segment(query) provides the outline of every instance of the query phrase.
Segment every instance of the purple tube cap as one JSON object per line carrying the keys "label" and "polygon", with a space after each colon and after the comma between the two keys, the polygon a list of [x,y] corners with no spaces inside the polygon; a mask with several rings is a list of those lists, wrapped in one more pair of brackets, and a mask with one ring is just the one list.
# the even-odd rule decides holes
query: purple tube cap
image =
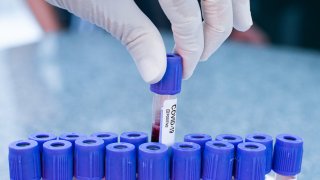
{"label": "purple tube cap", "polygon": [[71,150],[72,145],[71,142],[64,140],[52,140],[44,143],[44,145],[43,145],[46,151],[47,152],[51,154],[63,154],[67,153],[72,152],[72,148]]}
{"label": "purple tube cap", "polygon": [[[112,143],[106,146],[107,153],[109,153],[109,156],[115,157],[119,156],[119,158],[129,155],[131,156],[135,156],[135,146],[132,144],[123,142],[119,142],[117,143]],[[131,153],[134,152],[133,154]]]}
{"label": "purple tube cap", "polygon": [[75,141],[75,145],[78,150],[89,151],[96,150],[100,150],[102,146],[104,150],[104,141],[102,139],[94,137],[82,137],[84,138],[79,138]]}
{"label": "purple tube cap", "polygon": [[9,155],[8,160],[9,158],[10,179],[14,180],[18,179],[39,180],[40,180],[41,176],[40,167],[40,156],[39,147],[37,142],[33,140],[22,140],[11,143],[9,146]]}
{"label": "purple tube cap", "polygon": [[177,142],[179,143],[175,143],[172,147],[172,160],[171,179],[174,180],[198,180],[200,179],[201,171],[201,149],[200,145],[192,142]]}
{"label": "purple tube cap", "polygon": [[147,157],[153,158],[162,157],[160,158],[167,156],[168,154],[168,147],[165,145],[160,143],[152,142],[148,142],[150,143],[145,143],[140,145],[139,148],[139,155],[144,158],[149,158]]}
{"label": "purple tube cap", "polygon": [[73,176],[73,153],[72,146],[71,142],[64,140],[52,140],[44,143],[43,146],[42,166],[43,170],[43,179],[50,180],[71,180]]}
{"label": "purple tube cap", "polygon": [[160,143],[148,142],[150,143],[145,143],[140,145],[139,148],[139,169],[138,167],[139,175],[139,180],[165,180],[169,179],[169,160],[168,147],[165,145]]}
{"label": "purple tube cap", "polygon": [[106,146],[106,179],[119,180],[135,180],[136,178],[136,154],[135,147],[133,144],[120,142],[118,143],[112,143]]}
{"label": "purple tube cap", "polygon": [[252,142],[245,142],[238,144],[238,145],[236,161],[237,165],[236,164],[236,169],[235,178],[238,180],[264,180],[265,178],[266,161],[265,152],[266,148],[263,144]]}
{"label": "purple tube cap", "polygon": [[234,156],[234,145],[228,142],[222,141],[207,141],[206,144],[204,151],[204,157],[203,167],[202,171],[204,180],[215,179],[231,179],[232,177],[233,168]]}
{"label": "purple tube cap", "polygon": [[242,137],[237,135],[231,134],[221,134],[217,136],[216,139],[218,141],[225,141],[230,143],[234,145],[235,147],[236,150],[237,148],[237,146],[238,144],[243,142],[243,141]]}
{"label": "purple tube cap", "polygon": [[96,137],[102,139],[104,142],[105,146],[107,146],[109,144],[118,142],[118,135],[116,133],[108,132],[98,132],[91,134],[92,137]]}
{"label": "purple tube cap", "polygon": [[224,141],[210,141],[206,142],[205,150],[211,153],[218,154],[226,154],[232,156],[233,159],[234,155],[234,145],[228,142]]}
{"label": "purple tube cap", "polygon": [[125,132],[120,135],[120,142],[125,142],[133,144],[136,148],[137,151],[139,147],[139,146],[144,143],[148,142],[148,135],[146,133],[142,132],[135,131],[131,131],[129,132]]}
{"label": "purple tube cap", "polygon": [[299,137],[294,135],[288,134],[281,134],[276,137],[275,148],[274,146],[273,166],[273,170],[277,173],[286,176],[293,176],[298,174],[301,172],[301,168],[303,155],[303,142],[302,138]]}
{"label": "purple tube cap", "polygon": [[173,152],[175,152],[175,156],[177,157],[188,158],[190,157],[184,157],[189,155],[193,156],[196,156],[201,154],[200,149],[201,151],[201,146],[199,144],[192,142],[176,142],[172,147]]}
{"label": "purple tube cap", "polygon": [[212,139],[213,138],[209,135],[207,134],[195,133],[191,133],[193,134],[188,134],[184,136],[184,141],[187,142],[192,142],[196,143],[200,145],[202,150],[204,149],[205,145],[205,144],[207,141],[211,141]]}
{"label": "purple tube cap", "polygon": [[181,89],[182,79],[182,69],[183,71],[182,64],[182,57],[176,54],[167,54],[167,66],[166,71],[163,77],[158,83],[152,84],[150,86],[150,90],[155,93],[165,95],[174,95],[180,93]]}
{"label": "purple tube cap", "polygon": [[78,180],[102,180],[100,179],[104,177],[104,168],[105,154],[105,150],[104,141],[101,139],[93,137],[86,137],[82,138],[78,138],[75,142],[75,151],[74,155],[75,159],[75,175]]}
{"label": "purple tube cap", "polygon": [[80,133],[74,132],[66,132],[68,133],[64,133],[59,136],[59,139],[64,140],[71,142],[74,147],[74,142],[79,138],[83,138],[87,136],[85,135]]}
{"label": "purple tube cap", "polygon": [[260,133],[255,133],[247,135],[245,141],[248,142],[253,142],[260,143],[266,146],[266,172],[264,173],[269,174],[267,173],[271,172],[272,167],[272,163],[273,147],[273,140],[271,136],[266,134]]}
{"label": "purple tube cap", "polygon": [[56,138],[58,137],[53,134],[45,132],[40,132],[33,134],[29,135],[29,139],[34,140],[38,142],[40,152],[42,152],[43,144],[44,143],[48,141],[58,139]]}

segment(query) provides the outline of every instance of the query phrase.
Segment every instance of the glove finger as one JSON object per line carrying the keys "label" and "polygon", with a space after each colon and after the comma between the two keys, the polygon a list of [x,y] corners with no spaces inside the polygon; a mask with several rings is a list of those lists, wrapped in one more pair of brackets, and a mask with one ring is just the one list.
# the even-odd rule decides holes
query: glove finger
{"label": "glove finger", "polygon": [[171,23],[175,42],[175,47],[174,51],[180,55],[183,59],[183,78],[188,79],[192,75],[195,68],[199,60],[203,50],[204,39],[203,38],[203,30],[200,7],[196,0],[158,0],[161,6]]}
{"label": "glove finger", "polygon": [[204,50],[201,57],[201,61],[204,61],[208,59],[221,45],[229,36],[231,34],[233,27],[233,19],[232,4],[231,0],[202,0],[202,12],[204,19],[203,23],[204,35]]}
{"label": "glove finger", "polygon": [[233,13],[234,22],[233,20],[234,28],[237,29],[239,31],[245,31],[249,29],[252,25],[253,23],[251,15],[250,6],[250,0],[232,0],[233,8]]}
{"label": "glove finger", "polygon": [[121,41],[126,47],[133,58],[142,77],[147,83],[155,83],[159,81],[165,73],[166,65],[166,52],[162,38],[158,30],[153,24],[132,0],[116,0],[118,1],[110,0],[46,0],[50,3],[61,8],[65,9],[78,16],[104,29],[109,32],[115,37]]}

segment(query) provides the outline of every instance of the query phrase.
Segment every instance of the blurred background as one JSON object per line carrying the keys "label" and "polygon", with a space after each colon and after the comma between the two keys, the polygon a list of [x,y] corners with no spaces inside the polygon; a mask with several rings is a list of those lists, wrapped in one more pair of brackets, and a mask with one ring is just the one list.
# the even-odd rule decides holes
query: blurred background
{"label": "blurred background", "polygon": [[[120,43],[101,29],[62,10],[51,6],[43,0],[0,0],[0,140],[0,179],[9,179],[7,155],[9,142],[26,138],[28,134],[47,130],[58,135],[64,132],[75,131],[88,134],[98,131],[113,131],[119,134],[124,131],[135,130],[150,132],[151,126],[151,112],[152,96],[146,83],[142,81],[128,53]],[[301,179],[319,179],[320,175],[319,163],[320,159],[318,152],[320,148],[320,142],[315,140],[315,135],[319,134],[320,100],[320,1],[314,0],[251,0],[251,8],[254,24],[248,32],[234,31],[227,42],[205,63],[200,63],[191,79],[183,82],[183,90],[178,100],[177,140],[181,141],[184,134],[195,132],[207,133],[213,136],[222,133],[232,133],[243,135],[254,132],[263,132],[275,136],[280,133],[291,133],[302,137],[305,141],[305,151]],[[161,31],[168,52],[174,45],[169,23],[156,0],[136,0],[137,4]]]}
{"label": "blurred background", "polygon": [[[255,44],[266,45],[274,44],[278,45],[291,46],[319,50],[320,48],[320,25],[319,21],[320,13],[318,9],[320,2],[315,0],[308,0],[304,1],[298,0],[284,0],[280,1],[274,0],[251,0],[251,6],[254,25],[249,31],[242,33],[234,31],[230,38],[231,40]],[[63,10],[51,6],[43,1],[35,0],[2,0],[0,3],[0,23],[1,29],[0,40],[0,48],[6,48],[32,42],[38,40],[43,34],[64,31],[87,31],[95,29],[90,23],[83,21]],[[137,0],[136,2],[142,10],[154,23],[160,30],[170,30],[170,25],[168,21],[156,0]]]}

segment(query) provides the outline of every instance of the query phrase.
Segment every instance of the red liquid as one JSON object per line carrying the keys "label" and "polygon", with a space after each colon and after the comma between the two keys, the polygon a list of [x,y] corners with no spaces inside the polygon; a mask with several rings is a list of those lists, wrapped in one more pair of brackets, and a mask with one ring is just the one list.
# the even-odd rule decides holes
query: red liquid
{"label": "red liquid", "polygon": [[154,142],[159,142],[159,137],[160,129],[160,125],[154,124],[153,124],[152,128],[152,132],[151,141]]}
{"label": "red liquid", "polygon": [[160,127],[161,111],[159,110],[155,112],[154,121],[152,125],[151,141],[152,142],[159,142],[160,128]]}

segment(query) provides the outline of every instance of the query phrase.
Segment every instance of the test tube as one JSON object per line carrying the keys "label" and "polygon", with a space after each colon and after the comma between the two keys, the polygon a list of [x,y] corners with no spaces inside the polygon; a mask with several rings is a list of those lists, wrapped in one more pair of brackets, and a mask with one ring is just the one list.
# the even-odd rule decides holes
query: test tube
{"label": "test tube", "polygon": [[174,145],[175,133],[176,116],[177,108],[177,94],[179,94],[181,90],[182,76],[182,59],[179,55],[173,54],[167,54],[167,66],[166,71],[162,79],[157,83],[150,85],[150,90],[154,93],[152,111],[153,115],[152,116],[153,120],[152,129],[152,133],[151,142],[159,142],[168,146]]}
{"label": "test tube", "polygon": [[205,146],[203,155],[202,178],[204,180],[231,180],[232,178],[233,167],[234,159],[234,145],[230,143],[222,141],[209,141],[204,144],[206,145]]}
{"label": "test tube", "polygon": [[[206,142],[213,140],[211,139],[213,138],[209,135],[207,134],[195,133],[191,133],[193,134],[188,134],[184,136],[184,141],[187,142],[192,142],[197,144],[200,145],[201,149],[201,156],[202,162],[205,161],[203,159],[203,150],[204,152]],[[201,169],[203,165],[203,163],[201,165]],[[201,171],[201,177],[203,176]]]}
{"label": "test tube", "polygon": [[39,147],[37,142],[33,140],[22,140],[11,143],[9,147],[9,158],[8,156],[9,164],[10,176],[10,180],[39,180],[41,179],[41,175],[40,171],[41,167],[40,162],[40,158]]}
{"label": "test tube", "polygon": [[266,159],[265,154],[266,147],[262,144],[253,142],[244,142],[246,143],[242,143],[238,144],[236,159],[237,159],[236,163],[235,180],[265,180]]}
{"label": "test tube", "polygon": [[[120,142],[124,142],[132,144],[135,146],[136,156],[136,158],[138,158],[138,154],[139,148],[140,145],[148,142],[148,135],[146,133],[142,132],[135,131],[131,131],[129,132],[125,132],[120,135]],[[137,165],[138,164],[138,160],[136,160]]]}
{"label": "test tube", "polygon": [[169,178],[169,172],[170,174],[169,165],[170,160],[169,158],[168,147],[165,145],[160,143],[150,142],[149,143],[145,143],[139,146],[139,150],[138,171],[138,180],[168,180]]}
{"label": "test tube", "polygon": [[[215,140],[219,141],[223,141],[228,142],[234,145],[234,151],[235,149],[234,157],[238,156],[237,155],[237,152],[238,144],[242,143],[243,141],[242,137],[237,135],[231,134],[221,134],[217,136]],[[233,166],[234,164],[233,173],[233,177],[235,174],[235,170],[237,162],[237,160],[235,157],[234,161]]]}
{"label": "test tube", "polygon": [[69,141],[61,140],[50,140],[52,141],[48,141],[43,144],[43,154],[42,158],[43,172],[42,176],[43,180],[72,180],[73,176],[73,156],[72,145]]}
{"label": "test tube", "polygon": [[134,145],[129,143],[120,142],[118,143],[112,143],[106,146],[106,163],[105,168],[106,176],[106,180],[136,180],[136,154],[135,147]]}
{"label": "test tube", "polygon": [[[75,132],[66,132],[68,133],[64,133],[59,136],[59,140],[64,140],[69,141],[72,145],[72,152],[74,155],[75,142],[77,139],[86,137],[86,135]],[[73,168],[73,172],[74,176],[76,176],[75,171],[76,173],[76,167],[75,165],[76,163],[74,158],[73,166],[74,164]]]}
{"label": "test tube", "polygon": [[104,171],[105,151],[104,142],[102,139],[93,137],[86,137],[84,138],[79,138],[75,141],[74,156],[75,176],[77,180],[101,180],[104,176]]}
{"label": "test tube", "polygon": [[248,134],[245,139],[246,142],[254,142],[262,144],[266,146],[265,157],[266,155],[266,167],[265,176],[266,180],[272,179],[274,175],[271,170],[272,170],[272,164],[273,146],[273,140],[271,136],[266,134],[260,133],[254,133],[252,134]]}
{"label": "test tube", "polygon": [[303,154],[303,140],[299,137],[294,135],[286,134],[281,134],[276,137],[276,141],[274,150],[273,161],[273,169],[276,174],[275,180],[297,180],[297,176],[301,171],[302,160]]}
{"label": "test tube", "polygon": [[201,176],[201,149],[200,145],[192,142],[177,142],[179,143],[175,143],[172,147],[171,168],[171,180],[199,180]]}
{"label": "test tube", "polygon": [[[38,144],[40,155],[40,160],[42,159],[43,144],[48,141],[55,140],[58,138],[53,134],[44,132],[40,132],[33,134],[29,135],[28,139],[36,141]],[[41,166],[41,174],[45,173],[43,172],[44,170],[42,165],[42,161],[40,161]]]}

